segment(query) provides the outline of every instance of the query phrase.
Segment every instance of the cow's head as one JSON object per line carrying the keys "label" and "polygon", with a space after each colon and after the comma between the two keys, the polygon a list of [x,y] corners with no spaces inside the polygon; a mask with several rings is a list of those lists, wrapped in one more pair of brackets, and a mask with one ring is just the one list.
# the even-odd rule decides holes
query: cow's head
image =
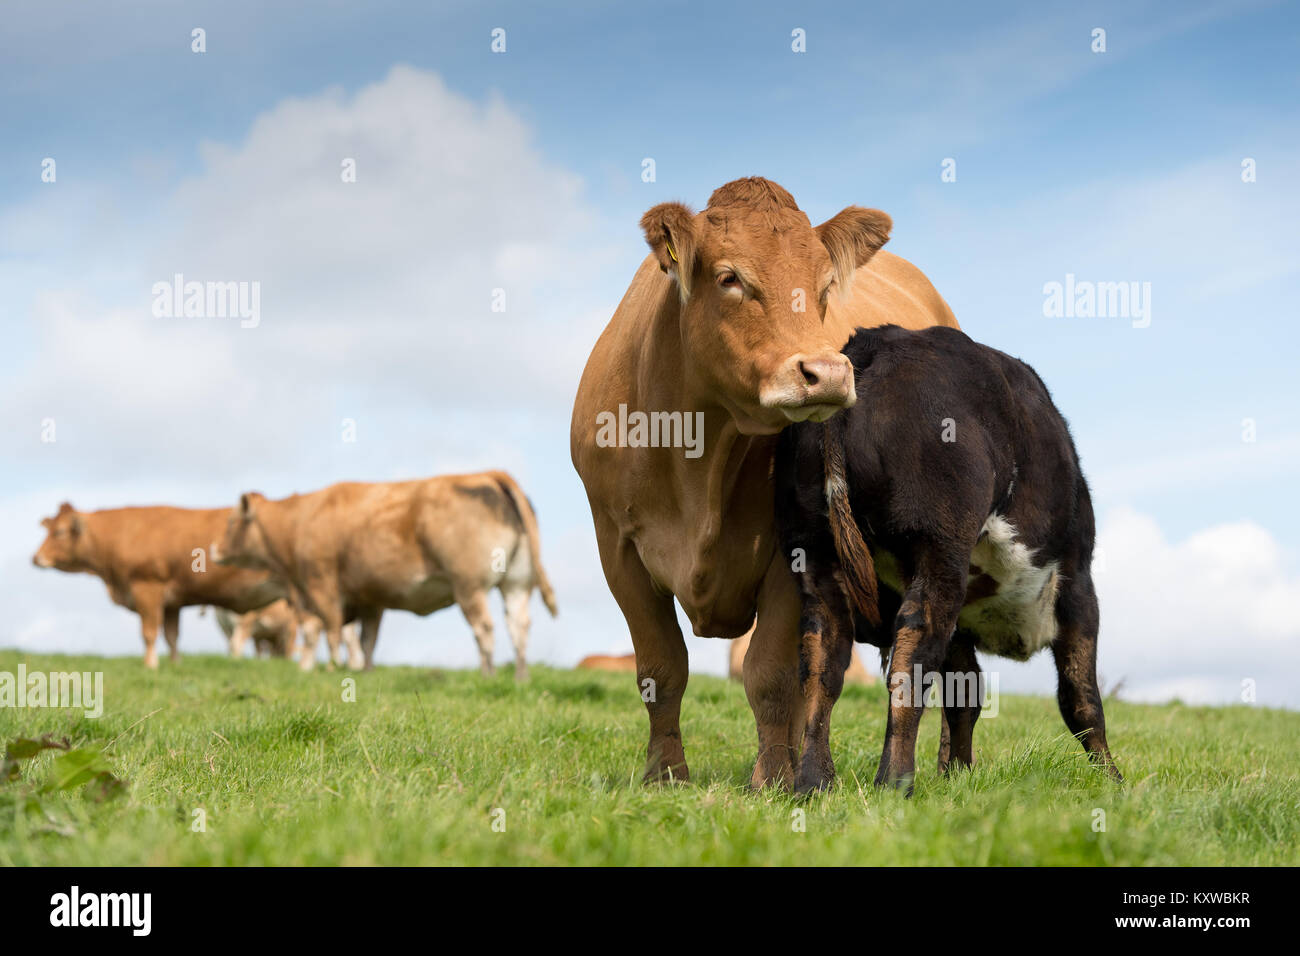
{"label": "cow's head", "polygon": [[840,351],[841,343],[823,327],[830,294],[848,294],[854,270],[866,263],[887,241],[892,220],[881,211],[850,206],[815,229],[784,188],[760,177],[734,181],[715,191],[705,210],[697,215],[678,202],[653,206],[640,221],[660,268],[675,280],[680,299],[680,325],[688,368],[730,412],[744,433],[774,433],[792,421],[824,420],[855,401],[852,366]]}
{"label": "cow's head", "polygon": [[224,533],[220,541],[213,542],[210,555],[217,564],[244,568],[267,569],[273,565],[273,556],[266,537],[265,530],[258,516],[258,508],[266,503],[265,497],[258,492],[248,492],[241,495],[239,504],[229,512]]}
{"label": "cow's head", "polygon": [[47,530],[46,538],[33,557],[33,564],[42,568],[53,568],[63,571],[79,571],[85,566],[85,552],[86,538],[84,521],[69,502],[63,502],[55,516],[43,518],[41,524]]}

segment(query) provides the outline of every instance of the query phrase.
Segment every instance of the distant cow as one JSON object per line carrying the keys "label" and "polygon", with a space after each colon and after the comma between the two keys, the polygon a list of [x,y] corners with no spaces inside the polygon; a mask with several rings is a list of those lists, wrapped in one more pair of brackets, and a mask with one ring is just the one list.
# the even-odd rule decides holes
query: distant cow
{"label": "distant cow", "polygon": [[[333,646],[345,621],[359,618],[365,667],[372,667],[380,619],[385,609],[402,609],[424,616],[455,603],[461,607],[477,639],[483,674],[493,673],[493,626],[487,594],[495,586],[503,595],[507,625],[516,653],[516,679],[525,679],[530,595],[536,586],[552,615],[557,613],[554,594],[541,563],[538,526],[531,504],[511,476],[498,471],[391,483],[339,483],[318,491],[273,501],[257,493],[246,493],[230,512],[214,553],[219,562],[268,569],[292,585],[295,603],[320,616]],[[302,667],[310,668],[315,657],[315,638],[305,630]]]}
{"label": "distant cow", "polygon": [[884,749],[875,783],[911,788],[924,684],[941,677],[945,731],[939,757],[940,769],[972,763],[972,735],[982,698],[976,649],[1021,661],[1050,645],[1057,666],[1059,707],[1070,732],[1080,738],[1090,758],[1119,780],[1107,743],[1095,665],[1099,614],[1091,573],[1095,516],[1071,436],[1040,378],[1023,362],[976,343],[959,331],[942,327],[911,331],[889,326],[856,331],[844,350],[854,367],[857,402],[828,423],[795,425],[781,437],[776,466],[778,528],[786,554],[803,549],[800,677],[810,704],[797,790],[825,787],[835,775],[829,748],[829,721],[854,639],[889,649],[890,702]]}
{"label": "distant cow", "polygon": [[[730,679],[741,681],[743,677],[743,662],[749,646],[751,635],[747,634],[732,641],[729,651],[728,675]],[[877,678],[863,663],[860,655],[855,647],[848,669],[844,672],[844,682],[865,686],[871,686],[877,683]]]}
{"label": "distant cow", "polygon": [[173,661],[178,660],[179,614],[183,606],[212,604],[240,613],[258,608],[285,596],[285,587],[263,571],[218,566],[207,553],[212,541],[224,531],[227,509],[187,509],[168,507],[134,507],[82,513],[65,502],[54,517],[42,519],[48,535],[32,560],[37,567],[94,574],[104,581],[112,601],[139,614],[145,646],[145,665],[152,669],[159,665],[155,645],[160,628],[163,632]]}
{"label": "distant cow", "polygon": [[581,670],[597,670],[632,673],[636,673],[636,654],[616,655],[590,655],[582,659],[576,667]]}
{"label": "distant cow", "polygon": [[[288,601],[281,599],[265,607],[242,614],[236,614],[223,608],[217,608],[215,614],[218,625],[226,637],[232,658],[241,658],[250,639],[258,657],[290,658],[297,652],[299,629],[310,630],[313,636],[311,643],[315,647],[323,624],[315,614],[295,611]],[[343,665],[345,661],[354,669],[361,669],[363,662],[359,640],[359,625],[354,622],[343,626],[341,646],[330,647],[330,658],[334,664]]]}

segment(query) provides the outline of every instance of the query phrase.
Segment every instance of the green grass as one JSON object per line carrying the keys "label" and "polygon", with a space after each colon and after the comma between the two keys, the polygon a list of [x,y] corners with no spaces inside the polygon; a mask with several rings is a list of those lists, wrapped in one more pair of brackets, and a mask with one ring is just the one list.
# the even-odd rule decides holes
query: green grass
{"label": "green grass", "polygon": [[[151,675],[138,660],[26,655],[0,650],[0,670],[103,670],[106,708],[98,721],[71,710],[0,708],[0,741],[52,733],[82,747],[102,748],[126,788],[118,798],[96,802],[89,788],[31,797],[59,754],[50,751],[22,765],[23,780],[0,785],[0,865],[493,864],[972,864],[1239,865],[1300,863],[1300,714],[1247,707],[1205,708],[1107,703],[1110,741],[1128,782],[1117,788],[1088,765],[1047,698],[1003,696],[1000,715],[981,720],[976,732],[977,767],[945,779],[934,768],[939,721],[930,713],[923,723],[914,799],[870,787],[882,743],[884,690],[849,688],[838,706],[832,743],[840,778],[833,791],[807,799],[746,789],[756,744],[752,719],[739,685],[696,675],[688,688],[683,730],[693,783],[648,789],[638,783],[648,726],[632,676],[534,669],[532,682],[517,687],[508,672],[486,681],[475,673],[399,668],[301,675],[287,662],[192,657]],[[357,702],[342,701],[342,680],[356,677]],[[206,811],[206,831],[193,832],[194,809]],[[492,830],[495,808],[505,810],[505,832]],[[1097,809],[1105,812],[1105,832],[1094,832]]]}

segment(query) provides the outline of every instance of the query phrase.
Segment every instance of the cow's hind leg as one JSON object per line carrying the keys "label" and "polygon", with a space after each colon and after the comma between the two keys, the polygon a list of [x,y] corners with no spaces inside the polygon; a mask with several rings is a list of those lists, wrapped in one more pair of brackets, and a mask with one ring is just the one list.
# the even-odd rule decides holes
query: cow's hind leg
{"label": "cow's hind leg", "polygon": [[456,592],[455,598],[473,632],[480,655],[480,668],[483,676],[492,676],[494,672],[494,629],[486,591],[480,588],[472,590]]}
{"label": "cow's hind leg", "polygon": [[946,659],[943,667],[942,702],[943,727],[937,767],[941,773],[947,773],[951,765],[970,767],[973,763],[973,732],[981,710],[983,694],[983,677],[970,636],[959,631],[949,645]]}
{"label": "cow's hind leg", "polygon": [[[383,608],[366,608],[359,613],[359,620],[361,629],[359,640],[360,649],[362,653],[364,670],[373,670],[375,652],[380,624],[383,612]],[[344,634],[342,625],[337,633],[340,642]],[[489,633],[489,647],[490,645],[490,631]]]}
{"label": "cow's hind leg", "polygon": [[180,607],[166,606],[163,613],[163,627],[164,637],[168,646],[170,660],[174,663],[180,662],[180,654],[178,645],[179,637],[179,623]]}
{"label": "cow's hind leg", "polygon": [[526,658],[530,623],[530,612],[529,607],[532,591],[531,585],[522,587],[514,586],[502,589],[506,623],[515,652],[515,680],[520,681],[527,681],[529,676]]}
{"label": "cow's hind leg", "polygon": [[1090,759],[1117,781],[1123,780],[1108,747],[1101,695],[1096,674],[1096,656],[1099,615],[1096,597],[1090,573],[1085,571],[1066,581],[1057,603],[1058,634],[1052,645],[1058,676],[1058,705],[1069,731],[1081,741]]}
{"label": "cow's hind leg", "polygon": [[896,620],[896,634],[888,670],[889,707],[884,749],[875,781],[877,786],[891,785],[912,794],[915,771],[915,749],[920,719],[923,711],[926,679],[937,672],[947,658],[950,641],[965,591],[965,556],[950,560],[931,560],[923,563],[906,590]]}
{"label": "cow's hind leg", "polygon": [[325,623],[318,617],[314,615],[303,620],[301,628],[301,638],[298,662],[301,670],[308,671],[314,668],[317,647]]}
{"label": "cow's hind leg", "polygon": [[840,589],[834,580],[809,581],[814,573],[806,572],[801,580],[804,588],[803,609],[800,624],[801,640],[799,670],[801,686],[808,710],[803,735],[803,750],[795,785],[796,792],[804,793],[827,788],[834,779],[835,773],[829,742],[831,712],[842,691],[845,672],[853,657],[852,620]]}
{"label": "cow's hind leg", "polygon": [[250,637],[252,628],[251,624],[246,624],[242,615],[236,621],[231,633],[229,643],[230,656],[235,659],[242,658],[244,649]]}
{"label": "cow's hind leg", "polygon": [[342,625],[341,632],[342,640],[347,652],[346,662],[350,670],[363,670],[366,666],[365,655],[361,644],[360,633],[360,626],[357,621]]}

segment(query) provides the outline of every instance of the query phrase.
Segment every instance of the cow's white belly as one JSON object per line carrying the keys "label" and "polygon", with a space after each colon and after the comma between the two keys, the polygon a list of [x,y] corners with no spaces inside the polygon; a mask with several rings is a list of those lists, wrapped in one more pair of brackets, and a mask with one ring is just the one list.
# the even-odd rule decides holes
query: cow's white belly
{"label": "cow's white belly", "polygon": [[[971,592],[958,617],[958,626],[976,635],[979,649],[989,653],[1018,660],[1026,660],[1054,640],[1057,633],[1055,606],[1060,580],[1058,563],[1050,562],[1040,567],[1033,563],[1033,552],[1016,539],[1016,529],[1001,515],[992,515],[986,521],[971,556],[971,580],[975,583],[977,574],[987,576],[996,584],[996,591],[985,596],[972,596]],[[877,550],[874,555],[878,577],[888,587],[901,594],[904,588],[897,560],[885,551]]]}

